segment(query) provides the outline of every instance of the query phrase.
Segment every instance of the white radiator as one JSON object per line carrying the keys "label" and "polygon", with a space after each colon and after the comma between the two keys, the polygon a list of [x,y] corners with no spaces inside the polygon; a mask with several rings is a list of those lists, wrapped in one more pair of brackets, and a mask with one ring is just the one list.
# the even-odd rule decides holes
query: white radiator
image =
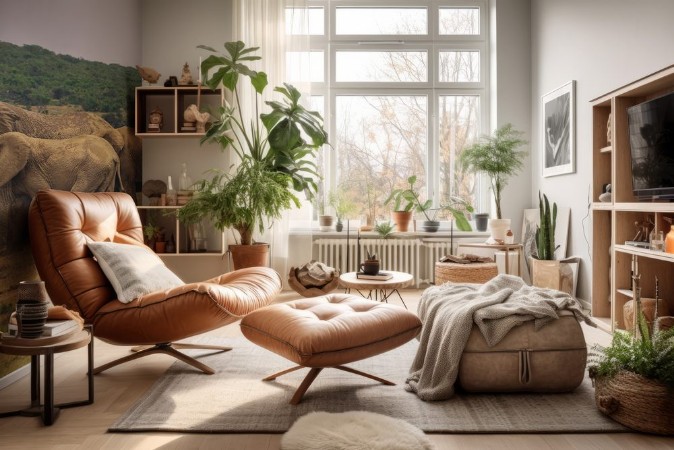
{"label": "white radiator", "polygon": [[409,273],[414,276],[415,286],[419,286],[420,276],[420,241],[416,239],[360,239],[360,261],[358,259],[358,239],[350,239],[348,244],[349,248],[348,263],[347,268],[347,239],[320,239],[314,240],[316,260],[338,269],[343,273],[350,271],[357,271],[359,262],[364,261],[368,250],[372,253],[376,253],[377,257],[380,261],[381,270],[390,270]]}
{"label": "white radiator", "polygon": [[[455,249],[452,249],[452,242],[445,240],[441,241],[427,240],[422,240],[423,277],[420,281],[425,283],[434,284],[435,280],[435,263],[440,260],[443,256],[453,254]],[[454,243],[454,247],[456,247],[456,243]]]}

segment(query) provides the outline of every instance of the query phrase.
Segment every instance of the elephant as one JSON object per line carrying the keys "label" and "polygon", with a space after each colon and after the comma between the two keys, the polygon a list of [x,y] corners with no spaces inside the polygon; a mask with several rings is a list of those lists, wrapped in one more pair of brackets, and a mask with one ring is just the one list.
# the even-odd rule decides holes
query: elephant
{"label": "elephant", "polygon": [[120,158],[110,143],[101,137],[88,135],[59,140],[34,138],[18,132],[10,132],[0,135],[0,252],[27,243],[27,214],[30,201],[40,189],[52,189],[93,192],[114,190],[116,177],[120,175]]}
{"label": "elephant", "polygon": [[0,101],[0,135],[13,131],[20,132],[30,137],[46,139],[66,139],[82,135],[93,135],[101,137],[110,143],[118,154],[122,151],[124,144],[124,138],[109,123],[97,115],[89,112],[78,112],[59,115],[49,115],[31,111]]}
{"label": "elephant", "polygon": [[136,192],[140,192],[142,180],[142,140],[135,135],[133,128],[125,127],[116,128],[124,142],[124,148],[119,154],[120,162],[121,180],[124,191],[136,199]]}

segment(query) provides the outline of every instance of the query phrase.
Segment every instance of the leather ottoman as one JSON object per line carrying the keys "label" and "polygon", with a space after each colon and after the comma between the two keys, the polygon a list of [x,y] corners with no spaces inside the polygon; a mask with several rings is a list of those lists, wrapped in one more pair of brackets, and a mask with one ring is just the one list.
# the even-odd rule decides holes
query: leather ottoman
{"label": "leather ottoman", "polygon": [[544,326],[539,330],[535,331],[533,321],[529,321],[513,329],[496,345],[489,348],[477,326],[473,327],[460,362],[458,380],[461,387],[468,392],[531,392],[550,393],[571,391],[580,385],[584,377],[587,355],[587,348],[581,326],[570,311],[561,311],[559,319]]}
{"label": "leather ottoman", "polygon": [[322,369],[330,367],[361,375],[389,385],[394,383],[342,365],[379,354],[400,346],[415,337],[421,329],[421,322],[417,316],[399,306],[376,302],[348,294],[329,294],[329,295],[268,306],[250,313],[241,320],[241,329],[245,337],[254,343],[299,365],[267,377],[265,381],[273,380],[281,375],[306,367],[311,370],[291,399],[290,404],[299,404],[303,395]]}

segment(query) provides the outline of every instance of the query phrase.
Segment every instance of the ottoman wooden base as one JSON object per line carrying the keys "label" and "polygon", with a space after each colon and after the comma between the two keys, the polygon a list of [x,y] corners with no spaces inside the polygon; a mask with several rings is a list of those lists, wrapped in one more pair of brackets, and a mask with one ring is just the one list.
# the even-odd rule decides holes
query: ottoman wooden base
{"label": "ottoman wooden base", "polygon": [[290,404],[297,404],[323,368],[335,368],[367,377],[388,385],[394,383],[344,366],[346,364],[376,355],[400,346],[415,337],[421,329],[421,322],[417,316],[399,306],[376,302],[347,294],[331,294],[325,296],[273,305],[254,311],[241,320],[241,329],[244,336],[254,343],[300,365],[269,376],[264,379],[268,381],[304,367],[311,368],[309,373],[291,399]]}

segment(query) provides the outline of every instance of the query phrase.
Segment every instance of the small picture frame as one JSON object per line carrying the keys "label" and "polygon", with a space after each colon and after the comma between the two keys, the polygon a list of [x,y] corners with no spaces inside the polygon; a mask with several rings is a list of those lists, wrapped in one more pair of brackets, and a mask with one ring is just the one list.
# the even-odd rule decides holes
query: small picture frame
{"label": "small picture frame", "polygon": [[541,131],[542,141],[541,148],[544,152],[541,156],[543,177],[547,177],[566,174],[575,173],[575,79],[542,96],[541,109],[541,119],[542,127]]}

